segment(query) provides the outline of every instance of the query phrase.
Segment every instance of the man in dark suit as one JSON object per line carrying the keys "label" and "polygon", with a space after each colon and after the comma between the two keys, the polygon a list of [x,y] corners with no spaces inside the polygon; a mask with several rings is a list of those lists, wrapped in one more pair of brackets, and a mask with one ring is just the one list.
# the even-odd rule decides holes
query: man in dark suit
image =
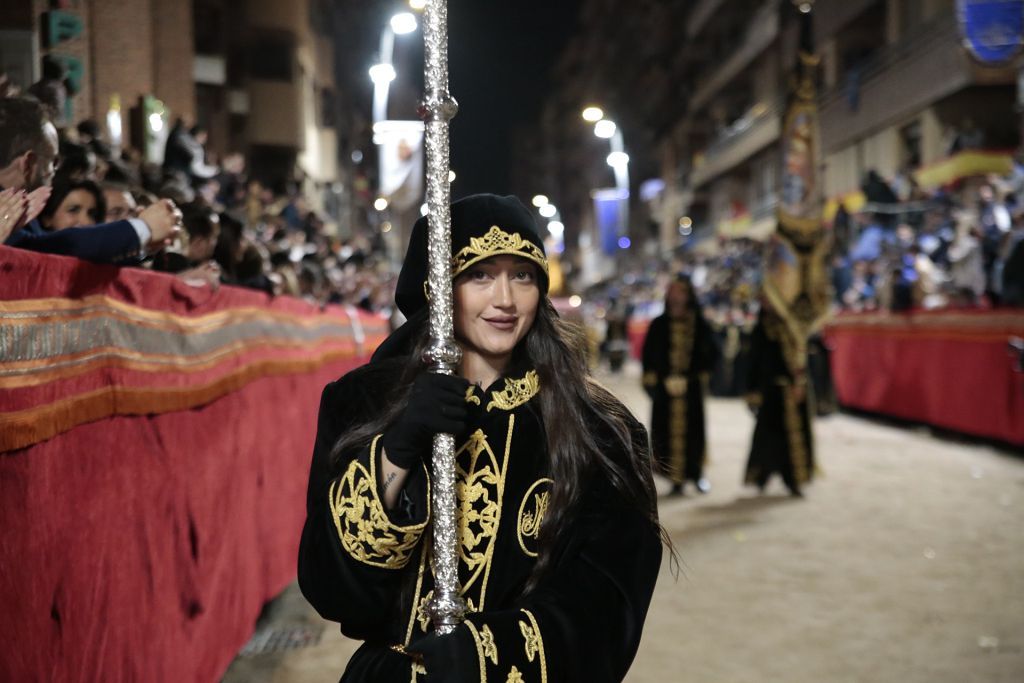
{"label": "man in dark suit", "polygon": [[[181,228],[181,214],[170,200],[162,200],[150,206],[136,218],[101,225],[50,232],[44,230],[30,210],[28,201],[21,216],[0,215],[0,222],[17,221],[4,241],[4,245],[48,253],[67,255],[102,263],[127,263],[139,260],[150,249],[156,249],[170,241]],[[56,130],[39,103],[27,98],[0,98],[0,187],[30,192],[51,184],[58,162],[58,142]]]}

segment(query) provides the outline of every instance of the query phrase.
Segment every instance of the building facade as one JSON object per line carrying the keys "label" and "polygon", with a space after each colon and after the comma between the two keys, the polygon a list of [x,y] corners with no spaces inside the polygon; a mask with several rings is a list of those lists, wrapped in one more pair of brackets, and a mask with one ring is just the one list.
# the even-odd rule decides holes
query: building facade
{"label": "building facade", "polygon": [[335,5],[327,0],[299,0],[285,3],[262,0],[9,0],[0,6],[0,64],[14,83],[23,89],[40,79],[43,58],[55,58],[65,65],[74,91],[67,108],[66,125],[88,118],[96,119],[115,140],[119,128],[124,146],[144,147],[149,161],[160,162],[161,142],[171,124],[180,117],[187,125],[201,124],[209,131],[208,151],[220,158],[234,151],[246,155],[251,175],[280,190],[298,182],[317,209],[323,210],[344,188],[344,169],[340,164],[339,130],[344,124],[342,103],[335,77]]}
{"label": "building facade", "polygon": [[[581,21],[554,71],[555,93],[521,147],[542,151],[520,161],[523,194],[542,191],[558,195],[566,220],[568,250],[577,238],[581,254],[593,240],[594,218],[588,192],[607,183],[610,172],[600,162],[606,152],[579,119],[583,107],[598,103],[621,125],[630,159],[633,247],[648,239],[664,254],[693,239],[746,237],[762,239],[774,232],[781,173],[780,135],[799,41],[799,4],[811,5],[815,51],[819,57],[818,92],[821,144],[818,161],[827,221],[842,201],[851,212],[863,208],[862,180],[872,169],[888,181],[911,181],[927,191],[961,178],[1010,170],[1011,152],[1020,144],[1015,65],[983,66],[964,49],[954,0],[818,0],[808,4],[787,0],[698,0],[686,3],[628,3],[617,0],[583,0]],[[657,192],[640,192],[644,182],[657,178]]]}

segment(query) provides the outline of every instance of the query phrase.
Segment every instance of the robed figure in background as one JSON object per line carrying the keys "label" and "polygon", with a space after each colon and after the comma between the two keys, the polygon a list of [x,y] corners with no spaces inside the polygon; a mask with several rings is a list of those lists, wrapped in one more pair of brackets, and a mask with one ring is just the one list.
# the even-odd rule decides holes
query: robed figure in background
{"label": "robed figure in background", "polygon": [[745,484],[756,485],[762,492],[773,474],[779,474],[792,495],[801,496],[803,486],[812,479],[814,472],[814,458],[810,408],[812,397],[808,382],[806,345],[799,343],[793,331],[766,302],[762,307],[758,322],[752,334],[747,387],[747,402],[757,417],[745,478]]}
{"label": "robed figure in background", "polygon": [[716,350],[712,332],[702,313],[689,278],[679,277],[670,284],[666,293],[665,312],[651,322],[643,347],[643,386],[652,400],[651,434],[653,453],[660,465],[662,473],[671,480],[673,494],[683,494],[685,481],[693,482],[698,492],[706,493],[711,487],[703,475],[706,451],[703,377],[714,367]]}

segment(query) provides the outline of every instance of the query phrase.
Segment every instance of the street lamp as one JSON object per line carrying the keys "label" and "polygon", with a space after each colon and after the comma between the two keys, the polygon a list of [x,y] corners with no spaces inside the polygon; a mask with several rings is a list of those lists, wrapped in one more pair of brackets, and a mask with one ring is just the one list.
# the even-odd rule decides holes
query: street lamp
{"label": "street lamp", "polygon": [[[609,257],[616,248],[627,249],[632,245],[627,235],[629,223],[629,155],[625,152],[622,132],[613,120],[606,118],[605,113],[600,107],[589,106],[580,114],[585,122],[592,123],[595,136],[609,141],[609,153],[606,158],[606,163],[612,168],[615,179],[615,188],[595,190],[593,194],[595,212],[601,237],[602,250]],[[610,264],[600,267],[595,264],[595,268],[607,268]]]}
{"label": "street lamp", "polygon": [[603,139],[611,139],[615,134],[617,130],[617,125],[612,121],[608,119],[601,119],[594,123],[594,135]]}
{"label": "street lamp", "polygon": [[381,122],[387,119],[387,102],[390,83],[396,78],[393,62],[395,35],[405,35],[411,33],[417,29],[418,25],[415,15],[410,12],[402,12],[393,16],[385,26],[380,36],[379,63],[370,68],[371,78],[374,84],[373,123]]}
{"label": "street lamp", "polygon": [[[374,85],[372,112],[374,143],[377,147],[378,161],[378,192],[380,197],[374,205],[382,219],[385,211],[398,218],[420,198],[419,179],[423,172],[415,168],[422,158],[416,150],[421,149],[424,125],[422,121],[391,121],[388,116],[388,99],[390,86],[397,76],[393,62],[396,37],[414,33],[420,24],[413,12],[403,11],[392,15],[381,31],[378,62],[369,69],[370,77]],[[380,224],[382,233],[388,233],[389,251],[397,255],[401,248],[402,235],[396,230],[384,230],[384,225],[390,223],[385,221]]]}

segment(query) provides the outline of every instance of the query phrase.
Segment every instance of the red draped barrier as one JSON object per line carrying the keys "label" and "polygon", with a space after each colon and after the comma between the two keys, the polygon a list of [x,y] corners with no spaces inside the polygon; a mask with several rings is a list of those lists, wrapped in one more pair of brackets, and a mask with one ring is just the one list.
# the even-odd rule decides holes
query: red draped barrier
{"label": "red draped barrier", "polygon": [[1024,375],[1014,371],[1015,359],[1006,346],[1012,337],[1024,337],[1024,311],[957,311],[953,312],[919,312],[908,314],[849,314],[838,317],[827,328],[833,378],[840,403],[845,406],[1024,446]]}
{"label": "red draped barrier", "polygon": [[0,681],[217,681],[250,634],[263,604],[293,580],[320,391],[324,384],[364,361],[388,330],[383,319],[332,307],[322,311],[298,300],[231,288],[194,289],[171,277],[138,270],[112,268],[0,247],[0,557]]}

